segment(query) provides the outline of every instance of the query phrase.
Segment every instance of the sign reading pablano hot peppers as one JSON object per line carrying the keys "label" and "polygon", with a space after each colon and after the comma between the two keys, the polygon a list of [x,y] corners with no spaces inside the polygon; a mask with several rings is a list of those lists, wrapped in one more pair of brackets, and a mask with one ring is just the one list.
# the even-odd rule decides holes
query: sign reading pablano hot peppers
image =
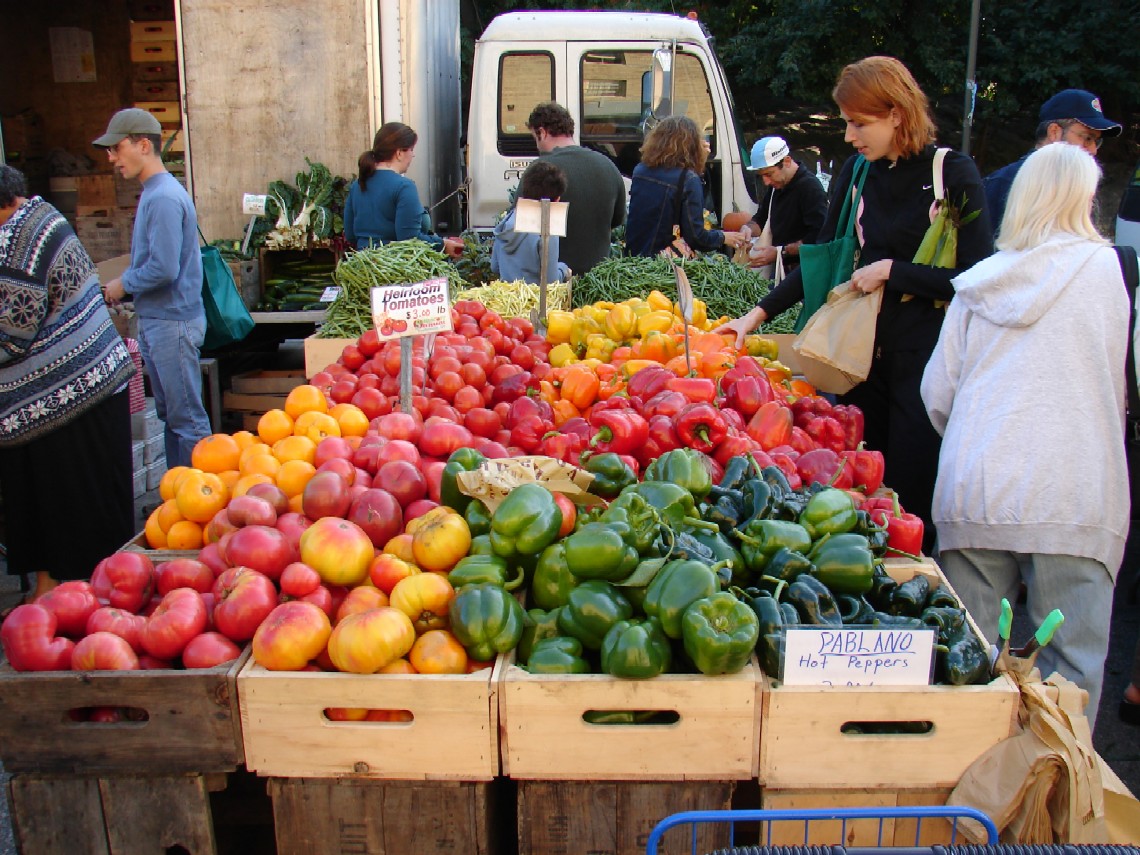
{"label": "sign reading pablano hot peppers", "polygon": [[441,277],[420,282],[376,287],[371,289],[372,319],[381,340],[390,340],[408,336],[434,334],[451,330],[452,326],[447,278]]}

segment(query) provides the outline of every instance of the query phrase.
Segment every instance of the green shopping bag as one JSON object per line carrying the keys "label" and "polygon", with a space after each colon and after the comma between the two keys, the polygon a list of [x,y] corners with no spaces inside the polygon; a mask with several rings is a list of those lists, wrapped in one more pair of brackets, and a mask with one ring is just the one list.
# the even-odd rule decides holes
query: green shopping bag
{"label": "green shopping bag", "polygon": [[231,269],[216,246],[204,245],[200,247],[203,272],[202,294],[207,326],[202,350],[215,350],[244,339],[254,327],[255,323],[244,303],[234,281]]}

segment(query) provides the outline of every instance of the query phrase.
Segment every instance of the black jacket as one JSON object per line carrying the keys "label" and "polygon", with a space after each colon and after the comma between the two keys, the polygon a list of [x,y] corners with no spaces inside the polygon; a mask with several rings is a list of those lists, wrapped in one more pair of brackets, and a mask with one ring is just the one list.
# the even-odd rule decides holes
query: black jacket
{"label": "black jacket", "polygon": [[[933,349],[945,313],[934,301],[949,301],[955,293],[950,281],[960,271],[968,268],[993,253],[992,233],[979,174],[972,158],[950,150],[942,164],[947,197],[960,208],[963,218],[975,210],[981,213],[960,229],[956,269],[935,268],[911,262],[930,224],[934,199],[932,164],[935,146],[929,144],[920,154],[893,163],[885,158],[872,162],[862,192],[856,229],[861,244],[859,267],[885,258],[894,260],[876,330],[876,347],[889,351]],[[801,269],[793,272],[759,304],[772,318],[803,299]],[[833,241],[842,201],[841,197],[833,199],[818,242]],[[856,158],[851,156],[831,183],[836,192],[850,192],[851,178]],[[903,303],[901,299],[907,293],[915,298]]]}
{"label": "black jacket", "polygon": [[797,161],[798,169],[789,183],[781,189],[766,187],[753,220],[763,228],[768,218],[769,204],[771,200],[772,240],[773,246],[782,246],[799,241],[810,244],[816,243],[821,229],[825,222],[828,207],[826,194],[818,179],[806,168]]}

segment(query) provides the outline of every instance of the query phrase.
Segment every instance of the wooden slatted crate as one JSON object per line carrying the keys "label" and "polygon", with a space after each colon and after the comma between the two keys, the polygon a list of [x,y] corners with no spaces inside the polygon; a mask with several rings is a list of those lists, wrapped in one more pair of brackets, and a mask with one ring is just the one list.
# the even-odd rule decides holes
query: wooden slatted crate
{"label": "wooden slatted crate", "polygon": [[[777,822],[770,826],[770,845],[781,846],[909,847],[943,845],[951,843],[953,827],[950,820],[942,818],[927,818],[920,821],[911,818],[848,820],[845,825],[837,820],[814,820],[806,825],[801,821]],[[887,791],[845,790],[782,790],[764,788],[761,797],[762,808],[768,810],[916,807],[944,806],[951,789]],[[965,842],[959,833],[956,843]]]}

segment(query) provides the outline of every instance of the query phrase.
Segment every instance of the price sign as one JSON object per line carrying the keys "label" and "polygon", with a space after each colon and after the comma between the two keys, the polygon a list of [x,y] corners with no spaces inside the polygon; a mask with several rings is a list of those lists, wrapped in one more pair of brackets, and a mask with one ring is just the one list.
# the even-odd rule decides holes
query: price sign
{"label": "price sign", "polygon": [[417,335],[423,335],[451,330],[452,326],[447,277],[440,278],[414,283],[385,286],[373,288],[371,292],[373,322],[382,341]]}
{"label": "price sign", "polygon": [[341,289],[340,286],[327,286],[322,293],[319,299],[322,303],[335,301],[339,297]]}
{"label": "price sign", "polygon": [[789,685],[869,686],[874,685],[929,685],[933,658],[934,629],[838,627],[787,628],[785,642],[783,684]]}
{"label": "price sign", "polygon": [[259,216],[264,215],[266,211],[266,205],[267,195],[263,194],[251,194],[247,193],[243,195],[243,215]]}

